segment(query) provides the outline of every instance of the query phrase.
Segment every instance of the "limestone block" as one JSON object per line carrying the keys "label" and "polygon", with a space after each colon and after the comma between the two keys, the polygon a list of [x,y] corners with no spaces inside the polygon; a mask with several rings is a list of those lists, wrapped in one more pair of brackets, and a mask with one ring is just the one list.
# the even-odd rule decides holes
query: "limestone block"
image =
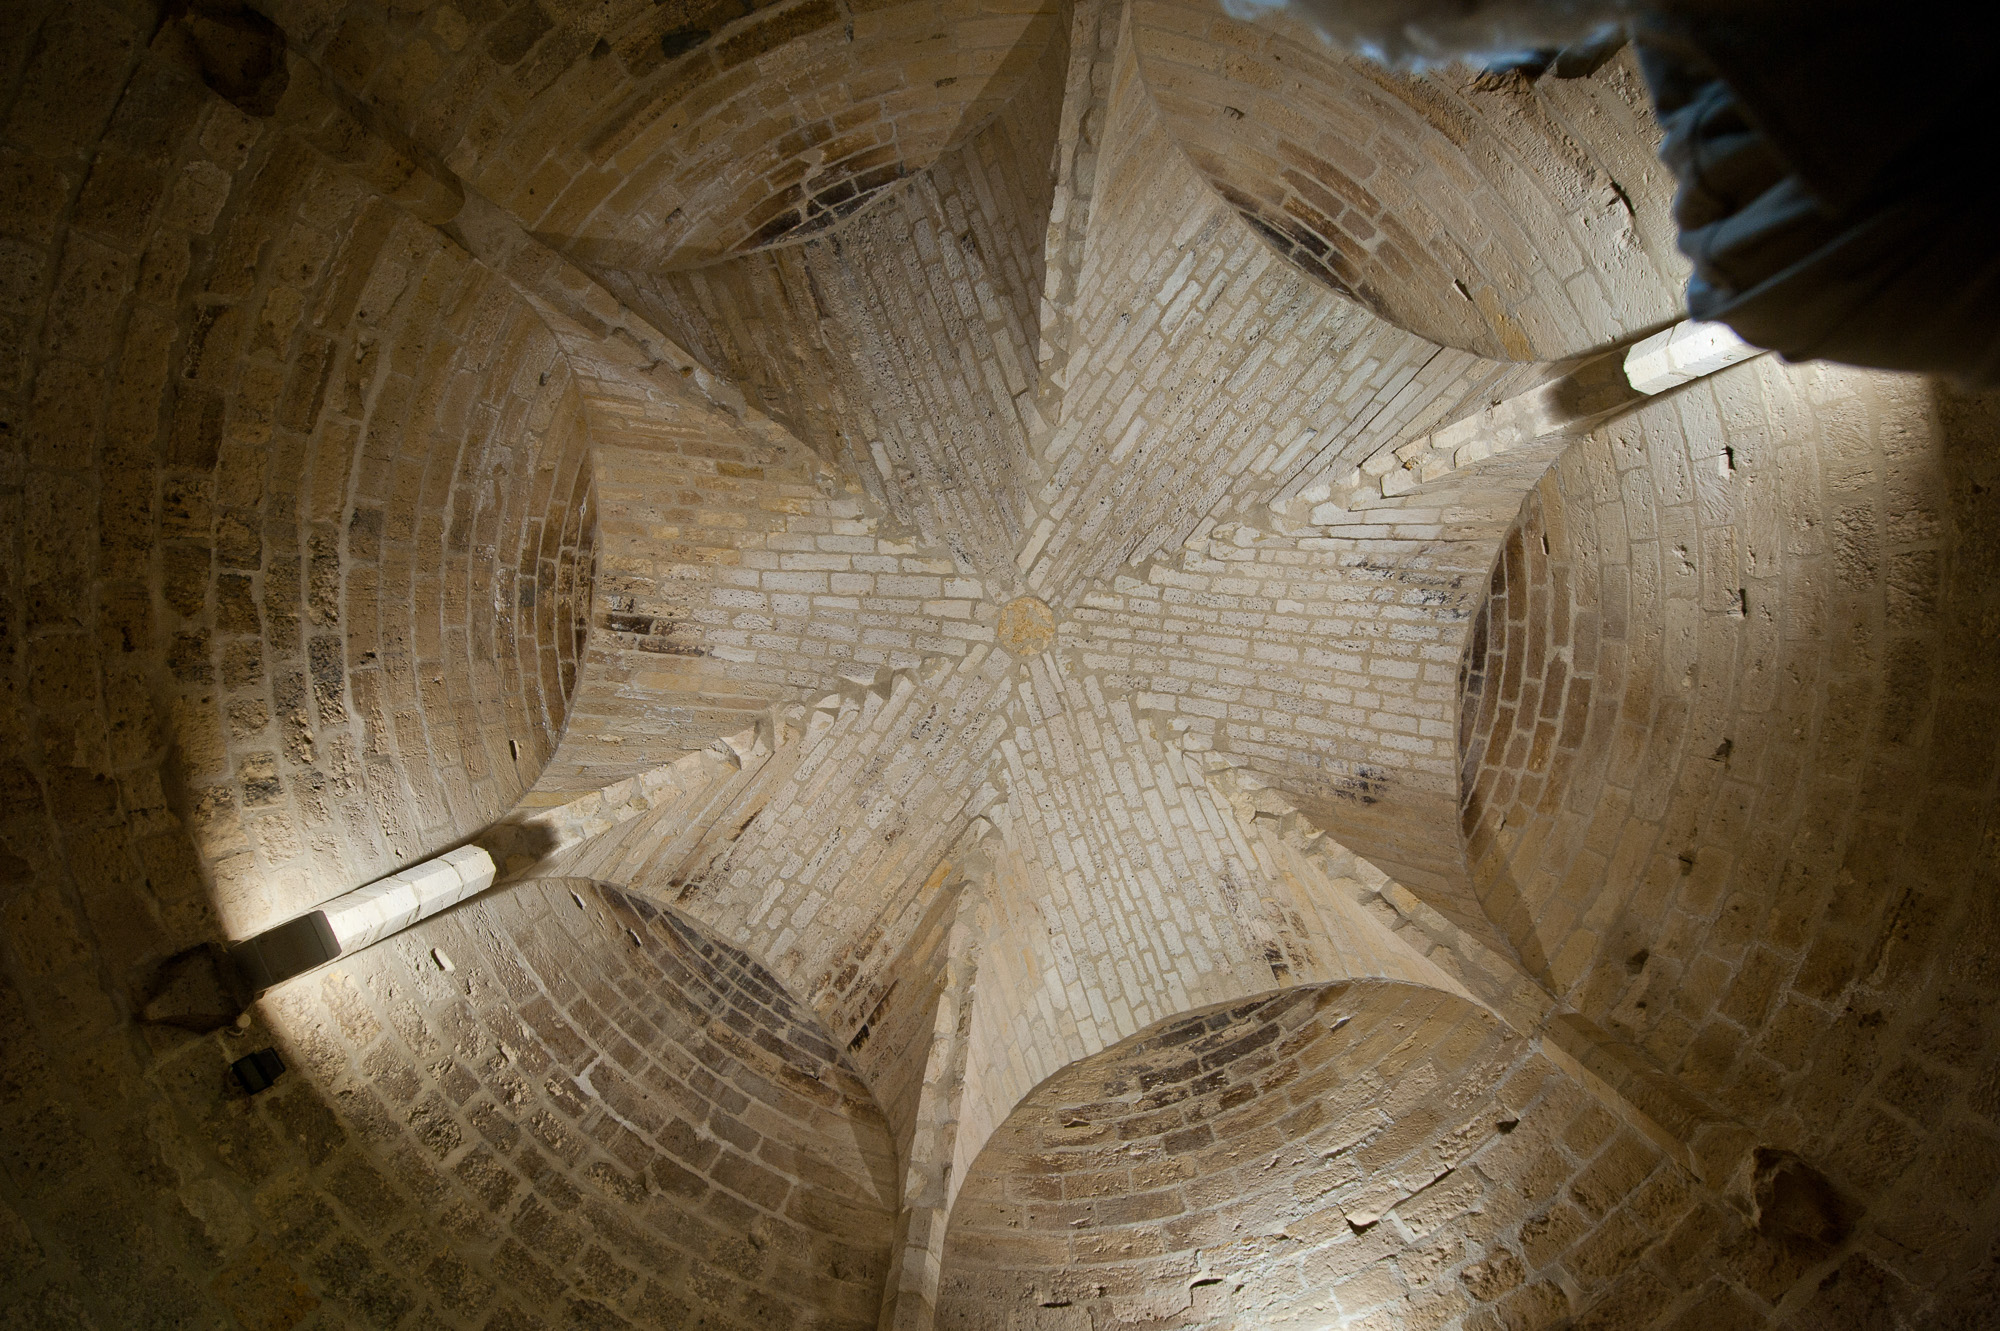
{"label": "limestone block", "polygon": [[399,874],[348,893],[321,908],[343,953],[357,950],[405,927],[415,920],[420,901],[415,884]]}
{"label": "limestone block", "polygon": [[492,885],[497,871],[489,852],[475,845],[460,848],[334,899],[320,907],[344,954],[367,947]]}
{"label": "limestone block", "polygon": [[463,899],[484,890],[494,883],[496,867],[490,855],[479,846],[465,846],[445,853],[440,860],[451,865],[460,875],[462,888],[458,899]]}
{"label": "limestone block", "polygon": [[1726,324],[1685,321],[1632,345],[1625,354],[1624,371],[1632,388],[1650,397],[1763,354],[1761,349],[1744,342]]}

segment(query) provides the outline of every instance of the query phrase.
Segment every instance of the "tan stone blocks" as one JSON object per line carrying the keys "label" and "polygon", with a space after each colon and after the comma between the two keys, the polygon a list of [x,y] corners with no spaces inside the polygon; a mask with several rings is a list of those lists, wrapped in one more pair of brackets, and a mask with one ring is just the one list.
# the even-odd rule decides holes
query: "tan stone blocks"
{"label": "tan stone blocks", "polygon": [[[1564,180],[1541,115],[1516,118],[1473,90],[1415,83],[1389,91],[1372,80],[1349,102],[1338,65],[1309,42],[1260,33],[1191,9],[1165,4],[1144,6],[1135,27],[1147,80],[1158,87],[1175,132],[1221,192],[1298,262],[1343,291],[1356,290],[1390,317],[1449,343],[1526,357],[1535,338],[1562,338],[1595,315],[1598,341],[1660,315],[1677,260],[1661,247],[1658,180],[1645,218],[1618,216],[1646,259],[1612,259],[1590,228],[1563,225],[1572,214],[1566,200],[1583,190],[1599,208],[1619,209],[1605,170],[1646,174],[1615,133],[1587,148],[1598,157],[1577,180]],[[1602,105],[1623,133],[1632,127],[1632,109],[1615,89],[1538,90],[1538,97]],[[1461,142],[1468,123],[1510,146],[1506,169],[1466,152]],[[1447,114],[1454,143],[1443,151],[1419,147]],[[1441,183],[1412,208],[1406,182],[1435,173]],[[1546,215],[1565,219],[1528,234],[1518,219]],[[1417,278],[1437,266],[1458,276],[1455,300],[1450,277]]]}
{"label": "tan stone blocks", "polygon": [[[1258,1326],[1286,1315],[1387,1326],[1917,1320],[1894,1291],[1978,1269],[1989,1166],[1976,887],[1987,785],[1978,432],[1941,452],[1930,389],[1816,370],[1732,370],[1572,449],[1538,490],[1477,635],[1490,553],[1533,469],[1520,457],[1289,534],[1264,518],[1377,463],[1421,479],[1443,463],[1410,446],[1532,380],[1383,327],[1244,231],[1246,212],[1365,300],[1523,352],[1644,324],[1673,265],[1632,71],[1535,91],[1355,80],[1285,32],[1150,3],[1121,55],[1116,18],[1079,8],[1074,65],[1022,58],[1049,16],[1010,4],[859,13],[852,44],[810,4],[742,15],[670,60],[666,11],[622,2],[575,23],[537,5],[283,14],[300,89],[322,67],[410,151],[324,133],[325,106],[251,123],[106,10],[35,10],[0,144],[7,289],[0,348],[22,448],[0,473],[16,532],[12,797],[0,874],[7,1162],[25,1316],[182,1317],[321,1302],[299,1318],[506,1326],[548,1310],[738,1327],[875,1322],[900,1153],[832,1051],[850,1042],[894,1124],[967,1122],[927,1159],[975,1190],[1007,1107],[1155,1023],[1223,1003],[1224,1022],[1051,1126],[1004,1214],[965,1207],[996,1263],[944,1305],[1061,1326],[1098,1314]],[[274,1003],[293,1076],[257,1100],[216,1101],[216,1059],[262,1030],[193,1039],[121,1023],[138,961],[309,905],[477,832],[539,780],[554,809],[683,755],[726,774],[615,826],[592,861],[749,946],[825,1017],[825,1031],[721,945],[606,894],[467,908],[371,952],[357,982]],[[1646,1143],[1484,1022],[1399,1009],[1379,1041],[1309,1012],[1282,1038],[1247,1040],[1251,1003],[1393,953],[1429,951],[1428,983],[1477,991],[1514,1017],[1560,999],[1700,1087],[1757,1135],[1819,1159],[1872,1226],[1811,1270],[1773,1258]],[[943,904],[999,902],[965,1015],[966,1091],[922,1065]],[[373,190],[438,204],[395,154],[450,160],[604,278],[466,222],[450,243]],[[1332,928],[1375,865],[1332,870],[1303,850],[1317,819],[1409,879]],[[1062,622],[1033,669],[994,653],[1001,602],[1035,591]],[[908,1228],[912,1298],[929,1306],[946,1242],[942,1205]],[[775,702],[799,705],[792,743],[723,745]],[[1286,792],[1239,809],[1204,754]],[[777,224],[790,245],[681,273]],[[1420,150],[1448,115],[1478,151]],[[798,231],[866,200],[836,241]]]}
{"label": "tan stone blocks", "polygon": [[[1333,1168],[1343,1151],[1312,1148],[1326,1129],[1305,1120],[1261,1145],[1262,1110],[1229,1090],[1243,1061],[1262,1063],[1271,1039],[1245,1039],[1237,1022],[1262,1018],[1304,1033],[1299,1022],[1323,1022],[1306,992],[1239,1008],[1227,1018],[1195,1019],[1151,1040],[1137,1041],[1078,1066],[1023,1106],[980,1163],[991,1168],[993,1150],[1011,1150],[1016,1136],[1043,1142],[1040,1169],[1076,1169],[1093,1148],[1080,1144],[1070,1165],[1063,1149],[1046,1150],[1059,1125],[1078,1116],[1121,1115],[1120,1137],[1153,1131],[1168,1153],[1197,1152],[1209,1162],[1183,1195],[1201,1209],[1157,1229],[1144,1219],[1162,1204],[1144,1190],[1131,1195],[1138,1211],[1108,1210],[1101,1186],[1086,1189],[1097,1196],[1067,1247],[1066,1263],[1089,1271],[1098,1290],[1156,1289],[1192,1257],[1195,1270],[1239,1274],[1235,1309],[1273,1314],[1314,1290],[1332,1293],[1343,1309],[1364,1310],[1402,1297],[1404,1283],[1381,1261],[1400,1252],[1411,1236],[1401,1220],[1381,1219],[1398,1199],[1425,1231],[1446,1223],[1482,1195],[1483,1184],[1467,1172],[1387,1188],[1382,1211],[1328,1209],[1322,1202],[1328,1176],[1353,1208],[1373,1194],[1363,1176]],[[964,1229],[955,1228],[941,1303],[947,1314],[964,1316],[965,1297],[1008,1298],[1001,1272],[1048,1255],[987,1242],[979,1198],[1006,1173],[974,1174],[961,1203]],[[1204,1119],[1199,1137],[1130,1099],[1140,1086],[1159,1081],[1160,1058],[1219,1068],[1216,1078],[1201,1078],[1183,1109]],[[1357,1065],[1401,1042],[1352,1041],[1347,1030],[1329,1037],[1324,1027],[1316,1040],[1285,1040],[1280,1047],[1329,1062],[1335,1086],[1366,1087]],[[1279,1227],[1295,1250],[1237,1237],[1247,1229],[1273,1231]],[[1059,1228],[1063,1215],[997,1218]],[[1100,1066],[1101,1086],[1071,1084]],[[1462,1247],[1441,1258],[1439,1272],[1464,1259]],[[1234,1177],[1225,1185],[1211,1171],[1233,1169]],[[1378,1022],[1397,1005],[1384,1008],[1365,1019]],[[1269,1166],[1257,1164],[1274,1150],[1279,1153]],[[1292,1172],[1274,1177],[1281,1162]]]}

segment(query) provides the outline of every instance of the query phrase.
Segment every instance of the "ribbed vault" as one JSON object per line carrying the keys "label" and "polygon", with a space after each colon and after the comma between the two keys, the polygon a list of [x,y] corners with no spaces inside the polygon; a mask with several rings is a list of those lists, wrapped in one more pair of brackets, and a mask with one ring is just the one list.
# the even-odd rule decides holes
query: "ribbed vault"
{"label": "ribbed vault", "polygon": [[[1753,359],[1652,399],[1625,384],[1618,353],[1678,315],[1665,177],[1630,56],[1574,81],[1387,75],[1274,18],[1243,23],[1190,0],[695,5],[540,1],[21,3],[0,27],[0,789],[0,1299],[24,1325],[883,1327],[1973,1327],[2000,1289],[1994,918],[2000,408],[1915,379]],[[217,949],[442,851],[488,852],[500,886],[255,999],[232,1003]],[[227,1067],[269,1045],[290,1070],[252,1097]]]}

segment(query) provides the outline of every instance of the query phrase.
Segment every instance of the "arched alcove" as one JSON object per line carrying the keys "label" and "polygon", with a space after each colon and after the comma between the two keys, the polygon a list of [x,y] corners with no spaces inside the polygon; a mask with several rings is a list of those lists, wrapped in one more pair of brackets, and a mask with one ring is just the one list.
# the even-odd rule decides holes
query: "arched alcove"
{"label": "arched alcove", "polygon": [[1131,14],[1141,70],[1176,139],[1215,189],[1297,266],[1411,332],[1446,345],[1505,360],[1555,360],[1619,340],[1676,317],[1685,273],[1667,213],[1673,184],[1650,150],[1658,134],[1629,56],[1584,80],[1482,79],[1462,65],[1412,77],[1337,51],[1296,21],[1267,17],[1253,24],[1226,17],[1216,6],[1173,0],[1144,0]]}
{"label": "arched alcove", "polygon": [[[1523,1260],[1521,1222],[1568,1179],[1596,1168],[1611,1189],[1596,1205],[1639,1185],[1657,1165],[1658,1153],[1628,1138],[1607,1139],[1601,1122],[1523,1041],[1465,999],[1415,986],[1369,981],[1289,989],[1240,1004],[1176,1017],[1065,1069],[1035,1088],[986,1144],[959,1190],[945,1249],[937,1325],[957,1331],[1022,1326],[1059,1328],[1133,1324],[1178,1328],[1444,1325],[1496,1301],[1503,1316],[1533,1318],[1567,1310],[1567,1296],[1532,1275],[1546,1254],[1534,1245]],[[1558,1137],[1577,1113],[1594,1126],[1563,1142]],[[1542,1177],[1524,1188],[1523,1170]]]}
{"label": "arched alcove", "polygon": [[[1060,51],[1058,5],[1019,6],[922,0],[879,8],[802,0],[737,15],[718,12],[660,31],[680,10],[654,9],[605,42],[615,50],[578,67],[520,113],[468,174],[467,178],[589,268],[652,272],[683,268],[817,234],[969,137],[997,114],[1051,45]],[[554,141],[574,146],[551,154]]]}

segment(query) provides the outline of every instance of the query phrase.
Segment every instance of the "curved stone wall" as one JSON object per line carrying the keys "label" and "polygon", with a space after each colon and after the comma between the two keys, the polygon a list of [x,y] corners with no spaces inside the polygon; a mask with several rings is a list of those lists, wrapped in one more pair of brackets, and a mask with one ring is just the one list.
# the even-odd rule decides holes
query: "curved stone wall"
{"label": "curved stone wall", "polygon": [[[701,20],[657,37],[667,63],[592,108],[582,135],[588,166],[552,183],[540,218],[537,197],[520,214],[579,239],[575,252],[585,263],[642,271],[684,266],[815,233],[860,208],[884,189],[934,161],[992,118],[1047,51],[1056,32],[1055,6],[927,0],[883,7],[800,0],[708,29]],[[547,159],[552,140],[566,145],[578,139],[574,105],[551,98],[544,112],[520,124],[494,174],[515,180],[517,166]],[[684,57],[671,54],[675,47],[700,36],[707,42]]]}
{"label": "curved stone wall", "polygon": [[[1180,1012],[1246,1000],[1279,985],[1377,978],[1450,990],[1455,982],[1404,946],[1310,866],[1262,833],[1243,828],[1224,791],[1209,779],[1198,757],[1167,743],[1127,701],[1107,699],[1091,679],[1076,684],[1040,660],[1030,670],[1034,696],[1002,743],[1014,799],[989,814],[1000,832],[988,848],[990,887],[981,913],[983,993],[971,1016],[956,1152],[961,1179],[988,1138],[1034,1088],[1062,1070]],[[1093,782],[1077,754],[1120,774],[1114,783]]]}
{"label": "curved stone wall", "polygon": [[939,159],[893,201],[869,210],[832,236],[672,274],[619,271],[606,279],[712,367],[741,383],[823,457],[840,461],[900,527],[916,529],[925,544],[950,553],[960,573],[1007,570],[1027,524],[1036,467],[1029,453],[1037,298],[1043,282],[1042,235],[1050,203],[1048,163],[1059,119],[1062,64],[1051,49],[998,118]]}
{"label": "curved stone wall", "polygon": [[[1444,528],[1427,509],[1409,529],[1387,520],[1370,521],[1364,542],[1290,538],[1244,526],[1215,534],[1121,582],[1115,595],[1097,594],[1063,629],[1107,690],[1132,691],[1138,706],[1260,773],[1339,840],[1412,887],[1462,928],[1484,934],[1488,924],[1465,882],[1463,848],[1455,831],[1454,715],[1457,675],[1467,624],[1480,602],[1492,536],[1505,529],[1504,521],[1473,523],[1469,533]],[[1256,633],[1230,642],[1225,635],[1240,626]]]}
{"label": "curved stone wall", "polygon": [[1131,19],[1143,74],[1174,135],[1212,186],[1268,240],[1308,273],[1422,337],[1498,359],[1549,360],[1577,354],[1676,318],[1685,273],[1666,208],[1673,187],[1651,149],[1657,137],[1643,87],[1629,55],[1584,80],[1483,80],[1459,66],[1414,78],[1335,52],[1307,28],[1266,18],[1252,26],[1183,0],[1143,0]]}
{"label": "curved stone wall", "polygon": [[1643,1048],[1690,1087],[1714,1097],[1769,1143],[1818,1161],[1867,1221],[1869,1259],[1924,1284],[1940,1254],[1976,1230],[1991,1187],[1929,1188],[1958,1152],[1984,1158],[1993,1124],[1974,1072],[1996,1046],[1965,983],[1997,954],[1978,885],[1991,870],[1978,841],[1996,780],[1995,735],[1985,719],[1999,678],[1979,636],[1993,597],[1986,459],[2000,433],[1992,405],[1938,397],[1919,379],[1758,361],[1694,386],[1574,445],[1531,495],[1507,541],[1465,662],[1463,812],[1478,893],[1526,967],[1552,993]]}
{"label": "curved stone wall", "polygon": [[[1887,651],[1913,660],[1943,627],[1936,616],[1949,534],[1940,515],[1940,436],[1922,385],[1906,379],[1834,370],[1787,370],[1765,360],[1689,389],[1575,445],[1531,494],[1505,544],[1468,651],[1461,735],[1465,812],[1479,887],[1527,965],[1561,994],[1586,985],[1610,999],[1661,949],[1625,966],[1659,918],[1712,921],[1731,895],[1763,877],[1755,897],[1768,902],[1794,827],[1813,811],[1809,791],[1864,772],[1869,741],[1920,751],[1930,743],[1930,697],[1906,692],[1930,681],[1929,669],[1901,680],[1907,700],[1885,715],[1883,685],[1844,684],[1868,658]],[[1778,857],[1702,849],[1742,844],[1758,827]],[[1590,840],[1647,867],[1643,878],[1584,848]],[[1550,832],[1525,845],[1517,832],[1535,811],[1551,817]],[[1607,938],[1622,909],[1648,913]],[[1600,906],[1597,892],[1620,892],[1621,907]],[[1741,917],[1757,930],[1768,905]]]}
{"label": "curved stone wall", "polygon": [[[5,557],[24,633],[9,634],[7,680],[21,702],[12,742],[43,783],[83,778],[120,786],[127,810],[172,808],[213,880],[223,930],[241,937],[345,888],[449,845],[506,810],[542,767],[564,719],[591,581],[592,519],[580,405],[552,338],[507,283],[310,152],[208,92],[186,64],[106,10],[56,13],[39,32],[8,129],[23,207],[7,220],[12,342],[5,411],[23,465]],[[140,851],[155,866],[180,862],[185,850]],[[61,96],[44,81],[72,69],[76,89]],[[180,835],[155,817],[141,840]],[[195,941],[177,924],[167,950]]]}
{"label": "curved stone wall", "polygon": [[[1230,1325],[1829,1329],[1982,1325],[2000,1289],[1994,809],[2000,806],[2000,452],[1997,408],[1909,380],[1752,362],[1641,405],[1547,362],[1668,318],[1664,188],[1626,63],[1576,83],[1389,79],[1189,4],[688,6],[196,0],[168,9],[22,0],[0,35],[0,1322],[39,1325],[859,1328],[947,1313],[972,1326]],[[215,946],[469,839],[520,870],[614,879],[509,885],[273,993],[238,1024]],[[252,1097],[229,1064],[270,1046],[290,1068]],[[1559,438],[1602,410],[1628,413],[1534,475]],[[1000,632],[1003,605],[1046,605],[1050,636]]]}
{"label": "curved stone wall", "polygon": [[359,2],[336,7],[280,2],[271,9],[298,51],[391,124],[404,126],[417,147],[589,268],[647,270],[697,263],[821,230],[960,142],[997,113],[1056,33],[1054,7],[925,0],[883,7],[830,0],[663,5],[627,0],[571,11],[526,0],[517,4],[406,10]]}
{"label": "curved stone wall", "polygon": [[[219,416],[224,434],[213,470],[170,475],[162,485],[192,511],[164,510],[161,523],[177,526],[163,553],[168,588],[209,554],[208,589],[190,586],[168,660],[180,690],[174,735],[197,803],[196,833],[234,910],[237,880],[265,894],[264,914],[225,918],[240,933],[448,844],[502,814],[537,775],[564,723],[589,613],[596,533],[583,418],[567,369],[539,319],[506,285],[406,217],[343,191],[323,170],[295,171],[282,149],[250,180],[237,227],[243,246],[275,255],[310,242],[289,219],[316,197],[347,197],[321,260],[287,273],[275,262],[246,277],[237,310],[215,305],[173,406],[177,426],[198,411]],[[256,310],[307,311],[295,329],[242,328]],[[275,422],[259,399],[279,395]]]}
{"label": "curved stone wall", "polygon": [[[758,966],[677,918],[581,879],[504,888],[285,989],[241,1028],[198,1039],[153,1028],[147,1067],[120,1038],[64,1038],[76,1019],[53,1004],[45,964],[13,933],[4,1003],[6,1086],[33,1090],[7,1106],[5,1219],[15,1247],[3,1288],[33,1324],[212,1324],[232,1315],[246,1325],[463,1326],[873,1327],[886,1265],[895,1190],[892,1149],[879,1110],[814,1022]],[[251,1099],[228,1076],[226,1060],[272,1043],[289,1067],[271,1089]]]}
{"label": "curved stone wall", "polygon": [[1274,253],[1202,180],[1149,91],[1133,42],[1091,72],[1105,87],[1094,169],[1093,228],[1070,276],[1076,296],[1065,336],[1095,352],[1065,362],[1042,407],[1052,427],[1037,447],[1044,477],[1035,500],[1043,514],[1022,548],[1022,573],[1029,586],[1064,613],[1089,597],[1118,589],[1134,569],[1167,559],[1229,512],[1252,512],[1309,467],[1355,466],[1392,437],[1455,417],[1492,395],[1510,396],[1538,367],[1493,364],[1401,330],[1308,277]]}
{"label": "curved stone wall", "polygon": [[1685,1206],[1685,1188],[1647,1147],[1610,1137],[1519,1038],[1464,1000],[1410,986],[1366,982],[1294,989],[1227,1008],[1181,1016],[1068,1068],[1037,1087],[993,1137],[964,1181],[948,1238],[938,1325],[954,1328],[1144,1326],[1195,1328],[1448,1325],[1541,1325],[1571,1309],[1565,1278],[1543,1268],[1553,1254],[1546,1221],[1520,1222],[1564,1190],[1601,1211],[1629,1195],[1655,1225]]}

